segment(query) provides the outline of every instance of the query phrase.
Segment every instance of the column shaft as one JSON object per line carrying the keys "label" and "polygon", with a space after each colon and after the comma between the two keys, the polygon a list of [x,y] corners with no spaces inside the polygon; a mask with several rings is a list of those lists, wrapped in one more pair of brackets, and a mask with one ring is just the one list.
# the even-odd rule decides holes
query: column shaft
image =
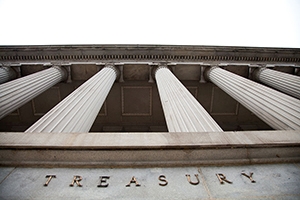
{"label": "column shaft", "polygon": [[3,83],[4,83],[17,77],[17,73],[10,67],[0,67],[0,84]]}
{"label": "column shaft", "polygon": [[107,96],[117,76],[117,70],[113,66],[109,67],[105,67],[99,72],[83,84],[52,109],[28,129],[24,132],[89,132],[89,131]]}
{"label": "column shaft", "polygon": [[259,81],[278,90],[297,98],[300,99],[300,77],[298,76],[293,75],[285,73],[270,69],[266,68],[261,68],[254,71],[254,78]]}
{"label": "column shaft", "polygon": [[198,132],[223,131],[218,125],[201,105],[185,87],[172,73],[167,67],[162,66],[157,69],[155,73],[155,76],[161,101],[169,132]]}
{"label": "column shaft", "polygon": [[292,97],[260,84],[237,75],[217,67],[211,67],[206,73],[207,78],[216,85],[231,96],[265,122],[269,125],[275,129],[288,130],[292,129],[296,130],[300,130],[300,100],[296,99]]}
{"label": "column shaft", "polygon": [[65,71],[59,67],[53,67],[27,76],[5,83],[0,85],[0,119],[20,107],[34,98],[54,85],[65,79],[66,75]]}

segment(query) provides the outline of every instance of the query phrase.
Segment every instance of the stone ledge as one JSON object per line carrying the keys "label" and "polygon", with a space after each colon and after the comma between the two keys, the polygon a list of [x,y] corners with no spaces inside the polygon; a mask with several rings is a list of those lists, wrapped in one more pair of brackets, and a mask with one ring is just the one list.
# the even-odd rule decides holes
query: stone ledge
{"label": "stone ledge", "polygon": [[198,133],[74,133],[0,133],[0,155],[1,165],[8,166],[70,166],[103,167],[164,166],[218,165],[233,164],[270,163],[296,162],[300,162],[300,131],[244,131],[246,132]]}
{"label": "stone ledge", "polygon": [[191,148],[242,147],[257,147],[290,146],[300,146],[300,131],[290,131],[252,131],[226,132],[180,133],[158,132],[136,133],[132,132],[128,133],[125,132],[121,133],[67,133],[26,133],[4,132],[0,133],[0,148],[54,148],[87,149],[142,149],[165,148]]}
{"label": "stone ledge", "polygon": [[224,149],[220,148],[212,149],[184,150],[98,150],[77,150],[63,149],[59,150],[47,149],[20,149],[16,150],[10,149],[0,149],[1,166],[15,166],[38,167],[170,167],[214,165],[238,165],[245,164],[278,163],[293,163],[300,162],[300,147],[282,147],[280,148],[242,148]]}

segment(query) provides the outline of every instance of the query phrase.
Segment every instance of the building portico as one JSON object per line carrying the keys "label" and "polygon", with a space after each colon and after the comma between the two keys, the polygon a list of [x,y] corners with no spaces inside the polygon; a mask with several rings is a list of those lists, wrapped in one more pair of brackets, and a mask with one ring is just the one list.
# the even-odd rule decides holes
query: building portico
{"label": "building portico", "polygon": [[[174,199],[174,193],[178,198],[199,199],[222,199],[226,194],[228,198],[255,198],[270,197],[279,198],[286,196],[297,199],[300,195],[299,181],[300,177],[299,163],[300,159],[300,109],[299,90],[300,49],[277,48],[141,45],[73,45],[69,46],[0,46],[0,146],[0,198],[24,198],[25,193],[41,199],[58,196],[50,191],[59,191],[63,198],[80,196],[84,199],[97,196],[99,189],[104,198],[159,198],[162,194],[165,199]],[[25,191],[12,193],[8,188],[14,187],[18,191]],[[88,196],[81,196],[80,189],[84,190]],[[185,195],[184,190],[195,191]],[[31,184],[21,185],[31,179]],[[279,193],[272,188],[280,188]]]}

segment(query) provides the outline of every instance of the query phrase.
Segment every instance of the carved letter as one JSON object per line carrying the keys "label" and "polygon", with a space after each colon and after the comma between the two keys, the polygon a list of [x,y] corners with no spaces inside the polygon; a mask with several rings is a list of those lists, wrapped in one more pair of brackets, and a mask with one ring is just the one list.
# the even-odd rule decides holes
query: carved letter
{"label": "carved letter", "polygon": [[[108,187],[109,183],[106,182],[108,178],[109,180],[110,176],[101,176],[99,177],[100,179],[100,184],[96,186],[99,187]],[[107,184],[102,184],[102,183],[106,183]]]}
{"label": "carved letter", "polygon": [[48,185],[50,182],[52,178],[56,178],[56,175],[46,175],[45,179],[46,178],[48,178],[45,184],[44,185],[44,186],[48,186]]}
{"label": "carved letter", "polygon": [[251,182],[254,183],[257,181],[253,180],[252,176],[253,174],[254,173],[250,172],[250,175],[245,174],[247,173],[242,172],[241,174],[250,179]]}
{"label": "carved letter", "polygon": [[163,182],[165,183],[159,183],[160,186],[166,186],[168,183],[167,179],[166,181],[166,176],[164,175],[160,175],[158,179]]}
{"label": "carved letter", "polygon": [[224,184],[224,181],[231,184],[233,183],[225,178],[227,177],[223,174],[220,173],[215,175],[217,176],[219,181],[220,181],[221,184]]}
{"label": "carved letter", "polygon": [[186,174],[187,179],[190,184],[194,185],[198,185],[200,181],[199,182],[198,174],[194,174],[197,180],[197,182],[193,182],[192,183],[191,178],[189,174]]}
{"label": "carved letter", "polygon": [[73,187],[75,182],[77,185],[77,186],[81,187],[83,186],[79,183],[82,179],[82,177],[78,175],[75,175],[72,182],[69,186]]}
{"label": "carved letter", "polygon": [[136,186],[140,186],[140,185],[137,181],[135,177],[133,176],[129,183],[125,186],[127,187],[131,187],[130,186],[131,183],[135,183]]}

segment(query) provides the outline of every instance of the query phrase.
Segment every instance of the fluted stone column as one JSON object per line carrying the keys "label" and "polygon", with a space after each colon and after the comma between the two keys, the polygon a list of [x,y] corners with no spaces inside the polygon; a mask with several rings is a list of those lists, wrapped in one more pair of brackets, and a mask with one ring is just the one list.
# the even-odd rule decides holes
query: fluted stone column
{"label": "fluted stone column", "polygon": [[213,67],[206,71],[206,77],[212,82],[244,106],[269,125],[275,129],[286,130],[294,129],[295,130],[300,130],[300,100],[297,99],[260,84],[237,75],[217,67]]}
{"label": "fluted stone column", "polygon": [[30,75],[8,82],[0,85],[0,119],[20,107],[34,98],[56,84],[60,82],[66,78],[66,74],[65,70],[60,67],[52,67],[50,68]]}
{"label": "fluted stone column", "polygon": [[298,76],[285,73],[270,69],[266,68],[260,68],[255,70],[253,75],[256,80],[261,82],[278,90],[295,97],[299,99],[300,99],[300,77]]}
{"label": "fluted stone column", "polygon": [[10,67],[0,67],[0,84],[16,78],[17,77],[17,73]]}
{"label": "fluted stone column", "polygon": [[155,72],[155,76],[160,97],[169,133],[170,132],[222,132],[222,130],[219,126],[201,105],[194,97],[186,88],[172,73],[167,67],[161,65]]}
{"label": "fluted stone column", "polygon": [[58,133],[63,132],[88,132],[92,126],[96,117],[100,110],[117,76],[118,72],[113,66],[107,66],[88,80],[48,112],[40,119],[28,129],[24,132],[54,132]]}

